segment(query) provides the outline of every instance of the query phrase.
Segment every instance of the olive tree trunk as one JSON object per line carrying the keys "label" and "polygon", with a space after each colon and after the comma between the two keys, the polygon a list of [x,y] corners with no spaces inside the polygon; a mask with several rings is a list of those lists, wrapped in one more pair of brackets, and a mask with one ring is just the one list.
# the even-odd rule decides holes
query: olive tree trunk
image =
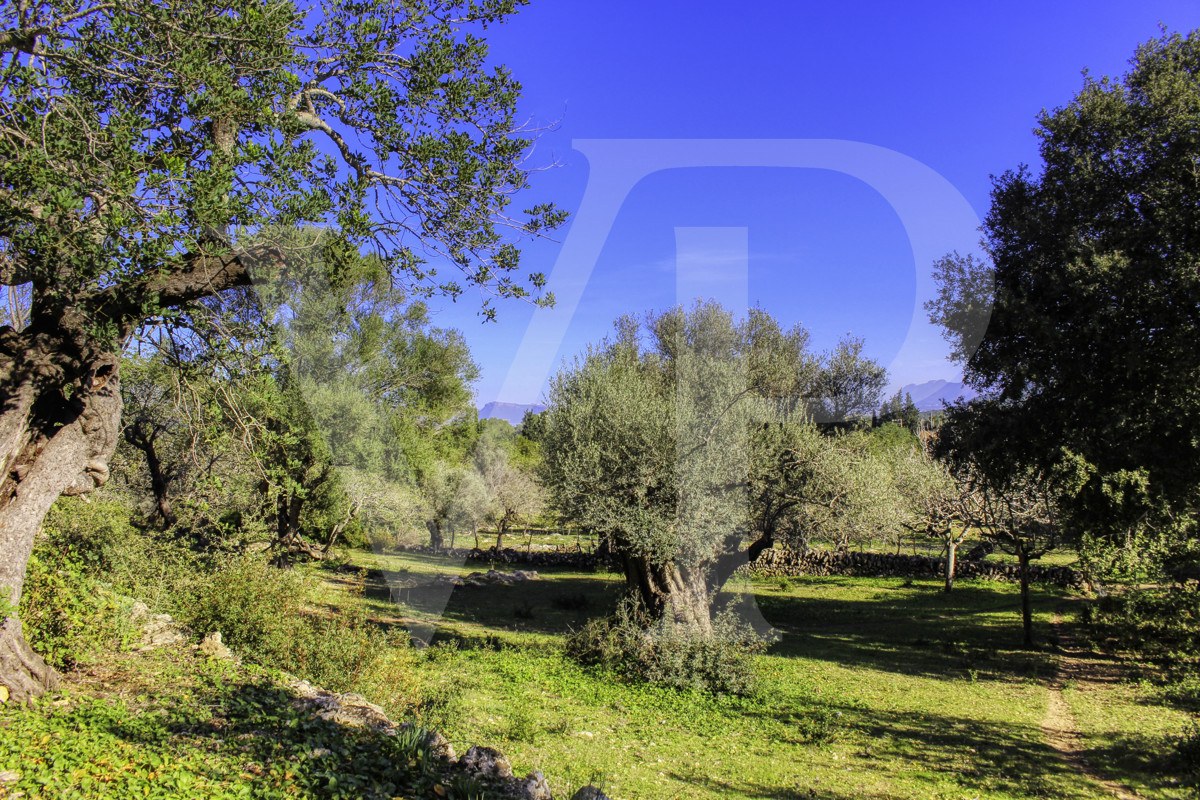
{"label": "olive tree trunk", "polygon": [[119,389],[119,355],[70,341],[31,326],[19,333],[11,328],[0,329],[0,585],[9,613],[0,629],[0,681],[17,701],[27,701],[57,684],[58,674],[28,647],[15,611],[20,601],[26,570],[38,531],[51,505],[61,495],[85,494],[102,485],[108,480],[108,463],[120,436],[121,397]]}
{"label": "olive tree trunk", "polygon": [[441,522],[437,520],[427,520],[426,526],[430,534],[430,548],[438,552],[444,548],[444,536],[441,527]]}
{"label": "olive tree trunk", "polygon": [[712,598],[706,574],[702,569],[682,567],[676,563],[656,564],[649,557],[627,554],[622,559],[627,585],[635,590],[643,608],[654,618],[661,618],[669,615],[674,622],[687,625],[705,633],[712,632]]}

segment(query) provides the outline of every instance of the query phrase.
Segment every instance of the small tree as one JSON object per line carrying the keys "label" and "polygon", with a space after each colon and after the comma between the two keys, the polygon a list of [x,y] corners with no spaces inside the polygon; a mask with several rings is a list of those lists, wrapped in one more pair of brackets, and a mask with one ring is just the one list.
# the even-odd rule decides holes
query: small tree
{"label": "small tree", "polygon": [[906,504],[906,513],[901,525],[915,536],[922,536],[940,541],[945,555],[944,578],[944,592],[952,592],[955,578],[958,547],[963,543],[977,521],[978,492],[972,484],[956,482],[944,464],[932,458],[924,448],[912,447],[898,460],[896,472],[897,487]]}
{"label": "small tree", "polygon": [[472,468],[465,468],[448,515],[451,534],[451,548],[454,547],[455,536],[458,531],[469,531],[474,538],[474,548],[479,549],[478,529],[486,521],[490,506],[490,499],[487,487],[478,471]]}
{"label": "small tree", "polygon": [[977,399],[954,407],[947,421],[939,430],[936,452],[947,459],[952,475],[971,499],[962,506],[967,515],[967,523],[980,531],[981,536],[1018,559],[1021,589],[1024,644],[1033,646],[1032,607],[1029,583],[1030,564],[1058,545],[1063,539],[1059,508],[1061,498],[1072,496],[1087,477],[1086,467],[1065,453],[1053,469],[1042,468],[1035,459],[1024,459],[1022,447],[1025,409],[1018,404]]}
{"label": "small tree", "polygon": [[821,422],[840,423],[873,410],[878,406],[883,389],[887,382],[887,373],[885,368],[877,362],[863,356],[864,340],[858,337],[847,336],[840,340],[835,350],[822,354],[812,390],[814,417]]}
{"label": "small tree", "polygon": [[544,507],[544,497],[540,486],[529,473],[515,464],[509,452],[498,444],[484,440],[475,454],[475,464],[489,499],[487,518],[497,529],[496,550],[502,549],[504,536],[513,525],[523,521],[527,521],[541,514]]}

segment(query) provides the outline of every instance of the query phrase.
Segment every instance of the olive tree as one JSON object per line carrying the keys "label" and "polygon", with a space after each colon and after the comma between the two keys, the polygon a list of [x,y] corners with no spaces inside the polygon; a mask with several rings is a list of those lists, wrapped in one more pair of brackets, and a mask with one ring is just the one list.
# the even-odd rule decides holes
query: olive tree
{"label": "olive tree", "polygon": [[474,467],[486,492],[487,504],[484,518],[497,529],[496,550],[503,548],[503,538],[512,526],[521,522],[527,522],[541,514],[544,507],[544,493],[533,475],[519,465],[507,449],[489,438],[485,438],[479,443],[474,456]]}
{"label": "olive tree", "polygon": [[741,323],[715,303],[700,303],[691,309],[676,308],[647,318],[644,323],[629,317],[619,320],[612,337],[586,350],[552,380],[542,444],[545,481],[555,508],[566,519],[607,538],[641,607],[654,618],[671,620],[702,632],[711,631],[721,590],[735,570],[787,533],[812,522],[821,506],[829,523],[861,493],[839,482],[853,460],[842,458],[837,437],[823,437],[806,417],[805,380],[814,373],[803,328],[785,329],[757,308]]}
{"label": "olive tree", "polygon": [[[57,496],[85,493],[104,483],[121,428],[120,363],[125,342],[149,321],[170,317],[202,298],[270,276],[287,264],[286,242],[272,242],[270,232],[308,223],[335,228],[352,250],[372,250],[395,280],[420,293],[457,295],[473,285],[496,297],[540,295],[543,276],[520,277],[516,238],[559,225],[563,215],[547,204],[517,216],[507,211],[513,195],[527,184],[522,161],[531,143],[514,118],[519,86],[505,70],[488,66],[486,43],[470,30],[499,22],[514,10],[515,0],[416,2],[331,0],[309,10],[284,0],[238,0],[218,6],[195,0],[133,0],[121,3],[60,0],[7,4],[0,25],[0,273],[4,285],[29,289],[29,315],[0,329],[0,580],[7,608],[16,608],[36,531]],[[35,695],[56,677],[25,644],[17,617],[9,615],[0,631],[0,680],[17,699]]]}

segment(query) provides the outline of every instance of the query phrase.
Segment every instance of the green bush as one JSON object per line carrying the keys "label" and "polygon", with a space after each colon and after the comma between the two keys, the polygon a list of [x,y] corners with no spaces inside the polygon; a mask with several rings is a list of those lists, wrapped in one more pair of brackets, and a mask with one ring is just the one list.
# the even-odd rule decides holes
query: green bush
{"label": "green bush", "polygon": [[133,561],[129,551],[137,533],[129,524],[129,511],[125,506],[113,501],[86,502],[77,498],[64,498],[53,506],[37,539],[27,569],[19,609],[25,635],[31,647],[53,666],[62,669],[92,660],[101,652],[127,643],[132,631],[129,615],[132,603],[109,585],[108,577],[116,565]]}
{"label": "green bush", "polygon": [[1200,723],[1192,721],[1177,739],[1174,745],[1174,758],[1185,775],[1191,787],[1195,789],[1200,789]]}
{"label": "green bush", "polygon": [[39,543],[59,556],[83,567],[96,576],[109,574],[120,568],[127,568],[136,557],[130,552],[135,543],[137,532],[130,523],[130,509],[118,501],[107,499],[61,498],[51,508],[44,521]]}
{"label": "green bush", "polygon": [[62,553],[39,547],[30,560],[19,606],[26,642],[52,666],[61,669],[90,661],[104,650],[118,647],[127,641],[132,627],[129,622],[130,602],[119,597],[87,576],[81,566]]}
{"label": "green bush", "polygon": [[580,630],[567,637],[566,654],[583,665],[674,688],[727,694],[748,695],[754,692],[756,675],[751,656],[764,647],[764,643],[750,630],[739,624],[731,614],[726,613],[718,616],[710,633],[665,619],[649,620],[633,600],[625,600],[611,617],[591,621]]}
{"label": "green bush", "polygon": [[1131,588],[1120,594],[1110,594],[1102,597],[1086,610],[1084,617],[1098,637],[1115,639],[1122,648],[1139,651],[1149,656],[1160,656],[1179,653],[1200,656],[1200,584],[1191,583],[1184,585],[1173,585],[1145,588]]}
{"label": "green bush", "polygon": [[129,617],[133,597],[142,600],[156,612],[167,612],[199,637],[218,630],[235,653],[258,663],[279,668],[338,692],[352,689],[373,670],[390,647],[407,645],[407,636],[390,636],[369,620],[361,597],[352,597],[335,615],[323,609],[317,598],[318,582],[300,571],[275,567],[266,555],[197,550],[191,541],[156,532],[142,532],[130,525],[131,510],[114,500],[63,498],[51,509],[30,563],[19,610],[31,646],[59,668],[88,659],[105,648],[123,643],[135,632]]}
{"label": "green bush", "polygon": [[195,578],[184,591],[177,610],[180,620],[199,635],[220,631],[224,642],[236,652],[259,663],[275,666],[339,692],[353,687],[358,678],[369,670],[388,647],[403,646],[367,619],[361,598],[353,597],[337,615],[327,615],[314,607],[315,581],[297,571],[277,568],[260,555],[225,555],[214,560],[212,570]]}

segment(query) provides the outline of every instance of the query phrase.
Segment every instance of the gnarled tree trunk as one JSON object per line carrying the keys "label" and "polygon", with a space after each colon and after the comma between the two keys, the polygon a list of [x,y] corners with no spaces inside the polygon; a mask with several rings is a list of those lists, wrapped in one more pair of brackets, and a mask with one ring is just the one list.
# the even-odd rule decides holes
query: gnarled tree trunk
{"label": "gnarled tree trunk", "polygon": [[[108,480],[108,461],[114,451],[120,431],[119,354],[100,347],[84,335],[67,338],[49,324],[40,329],[36,321],[20,333],[7,326],[0,330],[0,557],[0,589],[13,609],[19,605],[25,574],[39,528],[52,503],[61,495],[86,494]],[[0,630],[0,681],[16,701],[27,701],[56,684],[58,675],[26,644],[18,619],[10,614]]]}
{"label": "gnarled tree trunk", "polygon": [[430,547],[435,551],[443,549],[444,545],[444,536],[441,529],[441,522],[437,520],[427,520],[426,526],[430,534]]}
{"label": "gnarled tree trunk", "polygon": [[171,528],[177,520],[169,493],[171,475],[161,459],[157,445],[158,430],[140,420],[135,420],[124,428],[124,437],[126,442],[143,453],[150,478],[150,487],[155,500],[155,513],[162,529]]}

